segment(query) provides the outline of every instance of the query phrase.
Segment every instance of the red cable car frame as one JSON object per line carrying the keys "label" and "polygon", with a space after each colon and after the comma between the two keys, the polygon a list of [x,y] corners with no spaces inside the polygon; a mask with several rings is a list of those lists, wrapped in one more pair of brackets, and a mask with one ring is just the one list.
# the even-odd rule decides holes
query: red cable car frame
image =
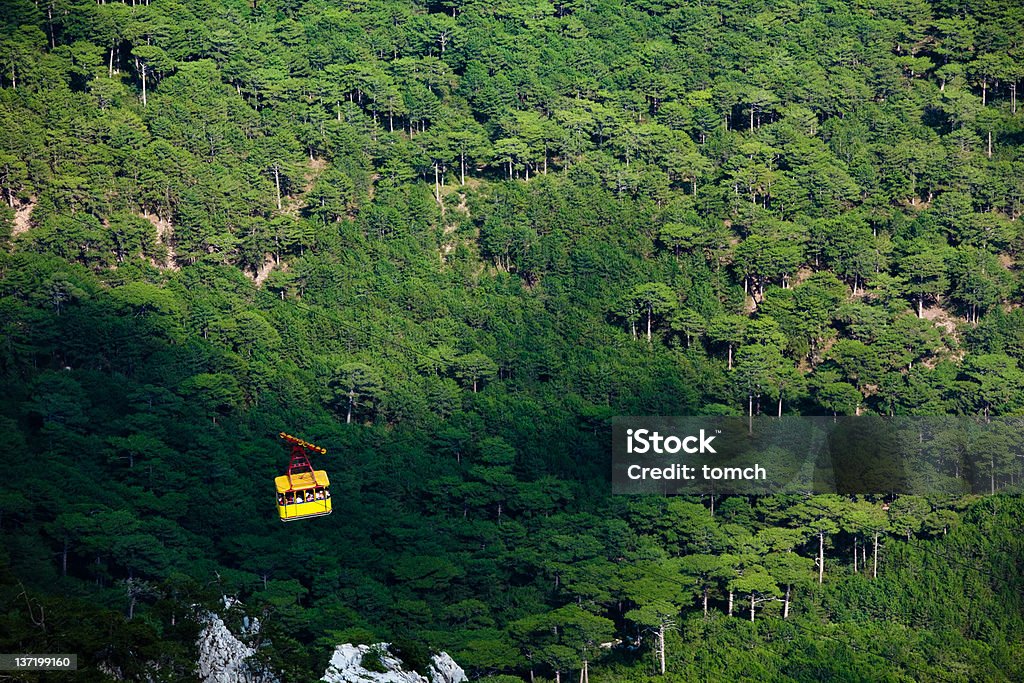
{"label": "red cable car frame", "polygon": [[332,514],[332,508],[329,479],[325,470],[315,470],[309,456],[310,453],[327,454],[325,449],[281,431],[278,437],[291,444],[290,461],[285,474],[275,478],[279,518],[284,522]]}

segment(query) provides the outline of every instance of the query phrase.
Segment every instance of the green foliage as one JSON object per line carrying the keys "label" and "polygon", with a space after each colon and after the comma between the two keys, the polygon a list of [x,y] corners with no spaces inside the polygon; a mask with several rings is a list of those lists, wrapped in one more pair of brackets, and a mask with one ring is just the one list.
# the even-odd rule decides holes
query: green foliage
{"label": "green foliage", "polygon": [[360,661],[360,665],[369,672],[384,673],[389,671],[383,660],[383,656],[388,653],[385,647],[378,645],[373,645],[364,653]]}
{"label": "green foliage", "polygon": [[411,670],[426,676],[432,663],[432,653],[420,642],[406,638],[401,638],[390,644],[390,652],[402,661],[406,670]]}
{"label": "green foliage", "polygon": [[[8,0],[0,13],[0,406],[8,486],[0,493],[0,650],[80,652],[84,676],[115,670],[126,680],[188,680],[198,626],[190,609],[235,594],[264,625],[259,655],[295,681],[319,678],[325,656],[338,641],[391,642],[414,669],[435,649],[446,649],[481,679],[569,676],[586,666],[596,680],[648,680],[655,638],[662,641],[668,676],[680,679],[1002,679],[1016,672],[1021,640],[1019,500],[997,495],[984,500],[794,498],[621,501],[605,494],[609,417],[634,414],[894,414],[1019,415],[1024,408],[1024,314],[1017,308],[1024,195],[1018,94],[1023,23],[1015,3],[775,3],[565,2],[561,3],[259,2],[151,3]],[[298,530],[276,524],[270,484],[286,457],[272,439],[282,429],[325,445],[336,514]],[[1021,462],[993,457],[984,474],[994,493],[1020,485]],[[944,435],[934,446],[953,469],[959,435]],[[993,454],[1014,435],[996,433]]]}

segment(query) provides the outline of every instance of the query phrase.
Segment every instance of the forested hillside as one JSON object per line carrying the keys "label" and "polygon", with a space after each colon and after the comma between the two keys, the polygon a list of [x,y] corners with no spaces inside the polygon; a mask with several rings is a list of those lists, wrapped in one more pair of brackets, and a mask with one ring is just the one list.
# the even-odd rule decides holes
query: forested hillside
{"label": "forested hillside", "polygon": [[[292,682],[318,679],[334,644],[401,639],[406,650],[445,648],[471,675],[492,680],[692,680],[1020,680],[1024,627],[1022,462],[993,462],[993,496],[955,499],[827,496],[705,499],[610,496],[609,421],[613,415],[960,415],[979,420],[1024,414],[1024,310],[1020,309],[1024,200],[1024,11],[1015,0],[894,0],[822,1],[542,0],[349,0],[0,0],[0,422],[6,442],[0,512],[0,652],[78,652],[84,680],[185,680],[195,675],[195,608],[234,595],[263,623],[257,654]],[[287,463],[280,430],[322,444],[334,491],[332,516],[283,526],[276,519],[272,479]],[[960,477],[952,444],[942,463]]]}

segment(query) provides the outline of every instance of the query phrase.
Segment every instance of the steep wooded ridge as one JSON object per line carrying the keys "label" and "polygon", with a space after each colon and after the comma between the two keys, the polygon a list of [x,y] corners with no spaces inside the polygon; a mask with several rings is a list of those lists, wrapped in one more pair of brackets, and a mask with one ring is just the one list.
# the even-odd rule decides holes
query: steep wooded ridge
{"label": "steep wooded ridge", "polygon": [[[184,681],[196,675],[198,612],[232,595],[262,627],[247,647],[285,682],[318,679],[339,643],[395,643],[417,661],[444,649],[474,678],[494,680],[1022,680],[1024,508],[1020,459],[993,462],[994,496],[967,499],[796,497],[702,499],[609,496],[609,417],[622,414],[958,414],[981,420],[1024,413],[1024,326],[1019,265],[1024,207],[1024,119],[1016,93],[1024,78],[1024,11],[1017,0],[669,1],[347,0],[0,0],[0,426],[5,440],[0,508],[0,652],[78,652],[85,681],[115,670],[130,680]],[[287,457],[273,437],[283,429],[327,447],[334,515],[286,527],[275,520],[272,481]],[[953,443],[948,473],[959,477]]]}

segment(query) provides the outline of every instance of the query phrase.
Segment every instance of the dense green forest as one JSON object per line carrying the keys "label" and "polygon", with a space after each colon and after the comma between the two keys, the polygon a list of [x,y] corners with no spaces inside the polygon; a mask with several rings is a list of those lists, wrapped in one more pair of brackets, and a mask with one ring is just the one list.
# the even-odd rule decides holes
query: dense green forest
{"label": "dense green forest", "polygon": [[[1024,463],[1004,460],[993,473],[994,496],[961,498],[797,496],[725,499],[610,495],[610,417],[617,415],[959,415],[978,420],[1024,414],[1024,309],[1020,309],[1024,200],[1024,10],[1015,0],[703,0],[190,0],[0,0],[0,406],[5,484],[0,491],[0,652],[78,652],[81,680],[187,680],[195,676],[196,609],[235,595],[262,624],[256,654],[291,683],[318,679],[336,643],[396,640],[448,651],[475,679],[632,681],[681,680],[1024,681],[1024,501],[1017,497]],[[326,447],[335,514],[284,526],[276,520],[272,479],[288,461],[277,432],[287,431]]]}

